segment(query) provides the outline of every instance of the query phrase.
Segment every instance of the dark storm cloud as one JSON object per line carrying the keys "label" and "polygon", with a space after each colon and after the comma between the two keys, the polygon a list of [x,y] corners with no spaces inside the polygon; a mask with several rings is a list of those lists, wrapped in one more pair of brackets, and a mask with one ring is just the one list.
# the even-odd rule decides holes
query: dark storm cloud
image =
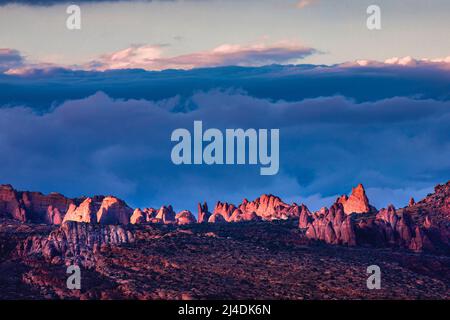
{"label": "dark storm cloud", "polygon": [[[213,90],[206,92],[198,92],[185,99],[183,103],[192,106],[193,111],[182,113],[170,112],[180,108],[181,98],[176,96],[158,101],[113,99],[102,93],[83,99],[66,102],[51,112],[39,115],[29,108],[20,107],[0,109],[0,182],[9,182],[20,188],[50,191],[58,190],[72,196],[83,194],[115,194],[138,206],[173,204],[178,210],[195,208],[196,201],[207,200],[212,203],[218,199],[239,202],[244,197],[252,198],[264,193],[278,194],[289,201],[305,202],[314,207],[330,203],[337,194],[348,192],[355,183],[363,182],[376,206],[385,205],[392,199],[395,205],[404,205],[410,195],[423,196],[433,184],[450,179],[450,101],[418,100],[410,98],[394,98],[371,102],[357,103],[341,96],[286,102],[258,98],[236,91]],[[176,166],[171,163],[170,152],[173,145],[170,141],[170,133],[177,128],[192,128],[194,120],[203,120],[204,127],[229,128],[280,128],[280,173],[275,176],[259,176],[259,166]]]}
{"label": "dark storm cloud", "polygon": [[42,111],[48,110],[66,100],[80,99],[93,94],[98,91],[102,91],[114,98],[156,100],[166,99],[177,96],[181,99],[177,107],[181,110],[192,109],[189,98],[198,91],[207,91],[217,88],[226,89],[230,88],[242,90],[252,96],[260,99],[294,101],[321,96],[343,95],[358,102],[371,101],[401,96],[425,99],[448,100],[450,96],[450,71],[435,66],[407,67],[398,66],[368,67],[313,66],[309,65],[287,66],[272,65],[263,67],[223,67],[187,70],[167,70],[160,72],[137,70],[114,70],[102,72],[76,71],[64,69],[32,70],[24,76],[17,76],[0,74],[0,105],[26,105]]}

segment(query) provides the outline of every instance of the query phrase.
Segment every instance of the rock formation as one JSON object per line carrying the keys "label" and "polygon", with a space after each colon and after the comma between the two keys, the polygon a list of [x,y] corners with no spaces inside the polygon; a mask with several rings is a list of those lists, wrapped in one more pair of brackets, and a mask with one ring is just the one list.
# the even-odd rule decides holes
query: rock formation
{"label": "rock formation", "polygon": [[82,203],[78,205],[72,204],[70,205],[64,218],[64,222],[68,221],[72,221],[90,223],[97,223],[97,214],[102,204],[104,197],[100,196],[90,197],[85,199]]}
{"label": "rock formation", "polygon": [[64,218],[64,222],[69,221],[105,224],[129,224],[133,211],[125,202],[115,197],[109,196],[106,197],[100,196],[90,198],[86,198],[81,204],[77,206],[73,204],[70,206]]}
{"label": "rock formation", "polygon": [[171,205],[167,206],[162,206],[158,211],[155,218],[151,220],[153,221],[151,222],[157,222],[165,224],[171,224],[176,223],[175,217],[176,215]]}
{"label": "rock formation", "polygon": [[240,209],[235,209],[232,214],[228,222],[252,221],[257,221],[261,220],[261,217],[259,216],[253,211],[242,212]]}
{"label": "rock formation", "polygon": [[359,184],[357,187],[353,188],[350,196],[344,195],[338,198],[337,202],[342,204],[346,214],[357,213],[367,213],[372,212],[377,210],[371,206],[370,207],[369,201],[366,195],[365,190],[362,184]]}
{"label": "rock formation", "polygon": [[[392,205],[378,211],[370,205],[362,185],[353,188],[351,195],[339,197],[329,209],[325,207],[313,213],[303,204],[286,204],[280,198],[273,195],[264,195],[252,201],[245,199],[238,206],[218,201],[211,215],[206,203],[198,205],[198,223],[220,223],[263,220],[267,221],[289,219],[296,222],[306,238],[331,244],[356,245],[367,245],[381,247],[398,247],[418,251],[448,251],[450,246],[450,181],[445,184],[436,186],[435,192],[417,203],[411,199],[407,207],[397,209]],[[98,225],[157,223],[179,225],[195,223],[197,218],[189,211],[185,210],[175,214],[171,205],[163,206],[158,210],[150,208],[132,210],[125,202],[112,196],[98,196],[75,199],[69,199],[57,193],[47,195],[37,192],[23,192],[14,190],[11,185],[0,185],[0,218],[11,219],[29,223],[59,224],[72,221]]]}
{"label": "rock formation", "polygon": [[303,203],[300,208],[299,223],[299,227],[302,228],[308,228],[308,225],[312,223],[313,221],[312,214],[306,206]]}
{"label": "rock formation", "polygon": [[136,208],[133,212],[133,213],[130,219],[130,223],[133,224],[138,224],[146,222],[146,218],[142,210],[138,208]]}
{"label": "rock formation", "polygon": [[175,216],[176,224],[180,225],[184,225],[197,222],[195,217],[191,212],[187,210],[184,210],[180,212]]}
{"label": "rock formation", "polygon": [[58,193],[52,193],[47,195],[37,192],[21,192],[14,190],[11,185],[0,185],[0,217],[10,218],[25,222],[56,224],[61,224],[65,214],[70,205],[75,203],[75,200],[69,199]]}
{"label": "rock formation", "polygon": [[130,223],[135,224],[150,222],[154,221],[158,212],[156,209],[152,208],[145,208],[141,210],[141,209],[138,208],[134,210],[133,214],[130,219]]}
{"label": "rock formation", "polygon": [[70,221],[62,224],[57,230],[53,231],[47,236],[31,236],[18,245],[17,252],[19,256],[34,255],[41,255],[48,261],[52,263],[60,263],[64,262],[68,265],[72,264],[81,265],[87,268],[91,268],[95,266],[96,260],[96,253],[110,246],[133,242],[134,238],[133,233],[127,230],[123,226],[111,225],[98,225],[87,223],[72,222]]}
{"label": "rock formation", "polygon": [[240,209],[242,213],[249,214],[255,213],[256,215],[260,217],[264,220],[285,219],[289,216],[288,212],[290,207],[289,205],[283,202],[280,198],[273,195],[268,195],[264,194],[250,203],[246,198],[238,208]]}
{"label": "rock formation", "polygon": [[329,244],[340,244],[352,246],[356,245],[355,227],[351,216],[345,215],[343,205],[340,203],[335,203],[329,210],[325,208],[314,214],[311,214],[309,210],[303,204],[299,222],[299,228],[306,228],[306,237],[310,239],[323,241]]}
{"label": "rock formation", "polygon": [[204,223],[208,222],[209,218],[210,218],[211,214],[208,210],[208,206],[206,202],[204,202],[203,206],[200,202],[198,205],[198,223]]}
{"label": "rock formation", "polygon": [[[208,222],[211,222],[222,221],[222,219],[227,222],[229,221],[232,214],[236,208],[233,204],[223,203],[219,201],[218,201],[213,211],[212,215],[208,220]],[[218,216],[222,217],[220,218],[216,217]]]}

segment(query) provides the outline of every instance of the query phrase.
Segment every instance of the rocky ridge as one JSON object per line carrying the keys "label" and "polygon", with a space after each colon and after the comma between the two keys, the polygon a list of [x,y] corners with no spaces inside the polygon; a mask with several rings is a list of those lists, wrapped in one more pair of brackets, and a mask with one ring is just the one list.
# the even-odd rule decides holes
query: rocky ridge
{"label": "rocky ridge", "polygon": [[18,220],[24,222],[55,224],[64,226],[69,221],[103,226],[152,223],[167,225],[187,225],[197,223],[233,223],[245,221],[271,221],[293,219],[298,219],[298,225],[307,239],[324,242],[328,244],[349,246],[368,245],[378,247],[398,247],[416,251],[440,251],[449,249],[450,191],[450,181],[446,184],[436,186],[435,192],[417,203],[412,199],[406,208],[396,209],[392,206],[377,211],[369,202],[363,186],[360,184],[352,190],[351,194],[340,196],[331,207],[312,212],[303,204],[287,204],[274,195],[264,195],[252,201],[245,199],[238,205],[218,201],[211,213],[206,202],[198,205],[198,220],[188,209],[176,213],[171,205],[155,208],[132,209],[124,201],[112,196],[99,196],[71,199],[56,193],[45,195],[35,192],[22,192],[14,190],[10,185],[0,185],[0,217]]}

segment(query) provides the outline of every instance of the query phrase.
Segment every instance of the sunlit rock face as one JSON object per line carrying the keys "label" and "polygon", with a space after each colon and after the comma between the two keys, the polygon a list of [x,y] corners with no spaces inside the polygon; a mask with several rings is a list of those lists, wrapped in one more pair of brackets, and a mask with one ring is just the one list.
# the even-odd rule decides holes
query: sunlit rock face
{"label": "sunlit rock face", "polygon": [[286,219],[288,217],[288,213],[290,206],[282,201],[280,198],[273,195],[268,195],[264,194],[250,203],[246,198],[239,207],[242,212],[246,214],[250,214],[254,213],[258,216],[264,220],[282,219]]}
{"label": "sunlit rock face", "polygon": [[145,216],[142,210],[138,208],[136,208],[133,212],[133,213],[130,219],[130,223],[133,224],[138,224],[146,222]]}
{"label": "sunlit rock face", "polygon": [[74,204],[70,206],[64,218],[64,222],[69,221],[105,224],[128,224],[133,213],[133,211],[124,201],[112,196],[102,197],[104,196],[87,197],[78,207]]}
{"label": "sunlit rock face", "polygon": [[108,196],[103,199],[102,204],[97,214],[97,222],[101,224],[128,224],[133,211],[124,201],[112,196]]}
{"label": "sunlit rock face", "polygon": [[228,222],[229,221],[232,214],[236,208],[234,204],[223,203],[219,201],[218,201],[213,211],[212,216],[207,220],[210,222],[215,222],[224,221]]}
{"label": "sunlit rock face", "polygon": [[200,203],[198,203],[198,223],[207,223],[211,215],[211,214],[208,210],[208,206],[206,202],[204,202],[203,205]]}
{"label": "sunlit rock face", "polygon": [[167,205],[169,206],[162,206],[157,212],[155,218],[151,219],[150,223],[151,222],[161,223],[166,224],[172,224],[176,223],[176,218],[175,220],[176,214],[171,205]]}
{"label": "sunlit rock face", "polygon": [[344,195],[337,199],[337,202],[342,204],[346,214],[357,213],[367,213],[372,212],[377,210],[369,204],[369,201],[366,195],[365,190],[362,184],[359,184],[358,186],[352,189],[350,196]]}

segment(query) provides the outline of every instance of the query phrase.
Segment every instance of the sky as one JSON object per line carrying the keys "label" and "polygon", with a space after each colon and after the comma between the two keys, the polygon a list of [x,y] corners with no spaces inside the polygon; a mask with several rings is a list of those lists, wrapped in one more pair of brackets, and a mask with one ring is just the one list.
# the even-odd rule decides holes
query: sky
{"label": "sky", "polygon": [[85,1],[78,2],[81,8],[82,30],[69,30],[65,27],[67,2],[61,1],[38,1],[47,5],[26,5],[37,1],[8,1],[3,0],[0,9],[0,43],[2,48],[12,48],[21,52],[31,63],[53,63],[65,65],[83,65],[103,55],[120,51],[133,46],[152,46],[160,48],[162,57],[172,57],[200,52],[209,51],[224,45],[252,46],[266,44],[295,43],[318,51],[302,60],[302,63],[332,64],[359,59],[383,60],[397,56],[412,56],[418,58],[436,58],[446,56],[450,50],[450,43],[447,39],[450,28],[450,2],[443,0],[401,0],[397,1],[381,0],[375,2],[381,7],[382,29],[378,31],[371,31],[366,28],[366,9],[374,1],[330,0],[304,1],[298,0],[210,0],[160,1],[115,1],[111,2]]}
{"label": "sky", "polygon": [[[208,201],[211,208],[217,200],[239,203],[245,198],[253,199],[264,193],[276,194],[287,202],[305,203],[314,210],[331,205],[338,195],[348,193],[357,183],[364,183],[371,203],[380,208],[392,203],[398,207],[405,206],[412,195],[417,201],[432,192],[434,185],[450,180],[450,44],[448,40],[450,1],[377,1],[382,13],[382,30],[370,31],[366,28],[366,8],[373,1],[321,0],[271,1],[196,0],[174,1],[81,1],[82,30],[68,30],[65,25],[67,3],[60,1],[0,1],[0,183],[9,183],[22,190],[57,191],[71,197],[98,194],[111,194],[126,200],[132,207],[157,207],[171,203],[176,210],[189,209],[195,213],[197,202]],[[195,120],[202,120],[206,128],[280,128],[280,172],[274,176],[259,176],[259,166],[175,166],[170,160],[171,132],[178,128],[191,129]]]}

